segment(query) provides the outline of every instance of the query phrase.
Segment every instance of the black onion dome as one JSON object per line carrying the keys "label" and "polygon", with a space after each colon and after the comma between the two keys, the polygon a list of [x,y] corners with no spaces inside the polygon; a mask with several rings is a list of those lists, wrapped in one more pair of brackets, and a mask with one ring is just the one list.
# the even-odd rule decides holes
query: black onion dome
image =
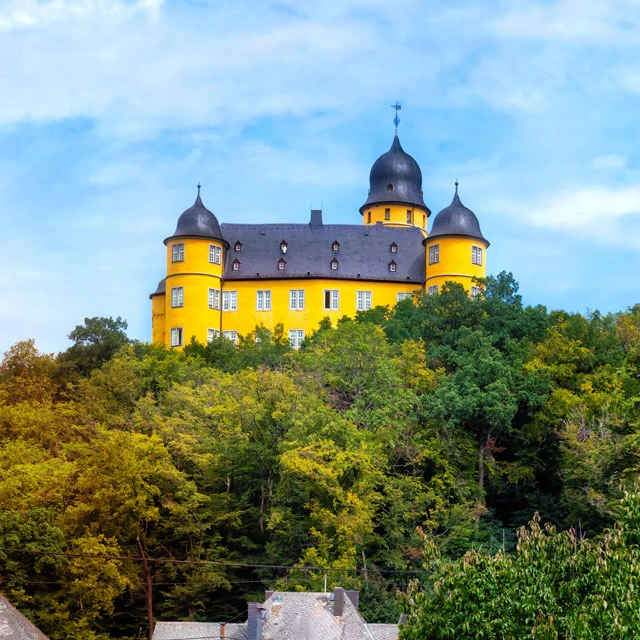
{"label": "black onion dome", "polygon": [[203,205],[198,187],[198,194],[194,205],[183,212],[178,221],[176,229],[173,235],[167,239],[185,236],[191,236],[202,237],[220,240],[225,242],[216,216]]}
{"label": "black onion dome", "polygon": [[451,204],[439,212],[435,217],[431,231],[428,238],[430,239],[437,236],[463,236],[480,239],[489,247],[489,243],[484,237],[481,232],[479,222],[475,214],[469,209],[463,205],[458,195],[456,183],[456,191]]}
{"label": "black onion dome", "polygon": [[430,212],[423,200],[422,189],[422,174],[418,163],[402,149],[397,133],[390,150],[379,157],[373,165],[370,174],[370,187],[368,199],[360,209],[361,214],[367,206],[383,203],[406,204],[420,207]]}

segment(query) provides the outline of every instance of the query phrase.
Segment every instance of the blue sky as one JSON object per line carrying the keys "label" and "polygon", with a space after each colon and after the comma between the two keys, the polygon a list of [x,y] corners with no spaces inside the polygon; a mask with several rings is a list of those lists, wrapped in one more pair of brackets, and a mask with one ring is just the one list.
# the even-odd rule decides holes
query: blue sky
{"label": "blue sky", "polygon": [[454,180],[459,180],[461,200],[478,215],[484,235],[492,242],[486,258],[489,272],[513,271],[526,303],[577,311],[619,311],[640,301],[640,4],[639,0],[456,0],[349,0],[254,2],[235,0],[1,0],[0,5],[0,226],[6,250],[0,254],[0,353],[19,340],[34,338],[42,352],[63,351],[69,344],[66,335],[86,317],[100,315],[127,318],[130,338],[150,339],[150,293],[164,273],[164,239],[173,232],[179,214],[192,204],[200,180],[204,203],[224,222],[308,222],[309,208],[322,206],[327,223],[359,223],[372,163],[393,141],[393,102],[403,102],[399,134],[404,148],[421,164],[425,200],[435,214],[452,200]]}

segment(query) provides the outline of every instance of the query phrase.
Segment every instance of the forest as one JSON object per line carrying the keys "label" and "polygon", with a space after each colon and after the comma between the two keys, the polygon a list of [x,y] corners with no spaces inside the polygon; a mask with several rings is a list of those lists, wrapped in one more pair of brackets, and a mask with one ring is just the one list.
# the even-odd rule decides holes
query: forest
{"label": "forest", "polygon": [[390,309],[378,307],[332,326],[324,321],[296,352],[290,348],[282,330],[257,329],[237,346],[222,337],[204,345],[192,341],[183,351],[129,340],[121,318],[88,318],[68,335],[73,346],[58,355],[39,353],[32,340],[13,344],[0,364],[0,590],[53,640],[147,639],[154,620],[242,621],[247,601],[262,601],[264,589],[321,590],[338,585],[361,591],[361,611],[368,622],[396,622],[403,611],[408,617],[400,638],[625,638],[640,625],[631,589],[639,583],[640,501],[636,484],[640,462],[640,304],[614,314],[573,313],[523,305],[514,276],[503,273],[480,281],[483,294],[471,300],[460,285],[446,284],[438,295],[417,294]]}

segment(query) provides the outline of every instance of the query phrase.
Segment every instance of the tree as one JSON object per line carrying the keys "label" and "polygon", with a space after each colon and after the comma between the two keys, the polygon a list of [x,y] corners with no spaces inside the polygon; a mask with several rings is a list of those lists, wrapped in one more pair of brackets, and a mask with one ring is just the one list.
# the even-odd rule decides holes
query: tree
{"label": "tree", "polygon": [[128,323],[119,317],[114,320],[113,318],[95,317],[85,318],[84,325],[78,325],[67,337],[75,343],[64,352],[60,354],[59,359],[62,364],[81,376],[86,376],[94,369],[98,368],[113,357],[119,349],[130,342],[125,333]]}

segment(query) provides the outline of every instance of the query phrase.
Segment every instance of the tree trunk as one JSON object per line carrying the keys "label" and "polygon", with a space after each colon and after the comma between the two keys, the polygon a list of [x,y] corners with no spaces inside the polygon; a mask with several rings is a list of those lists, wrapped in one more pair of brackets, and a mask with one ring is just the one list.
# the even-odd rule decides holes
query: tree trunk
{"label": "tree trunk", "polygon": [[152,640],[154,628],[153,605],[153,583],[149,568],[142,544],[139,535],[137,541],[142,559],[144,571],[144,576],[145,580],[143,584],[143,590],[145,594],[147,609],[149,632],[149,640]]}

